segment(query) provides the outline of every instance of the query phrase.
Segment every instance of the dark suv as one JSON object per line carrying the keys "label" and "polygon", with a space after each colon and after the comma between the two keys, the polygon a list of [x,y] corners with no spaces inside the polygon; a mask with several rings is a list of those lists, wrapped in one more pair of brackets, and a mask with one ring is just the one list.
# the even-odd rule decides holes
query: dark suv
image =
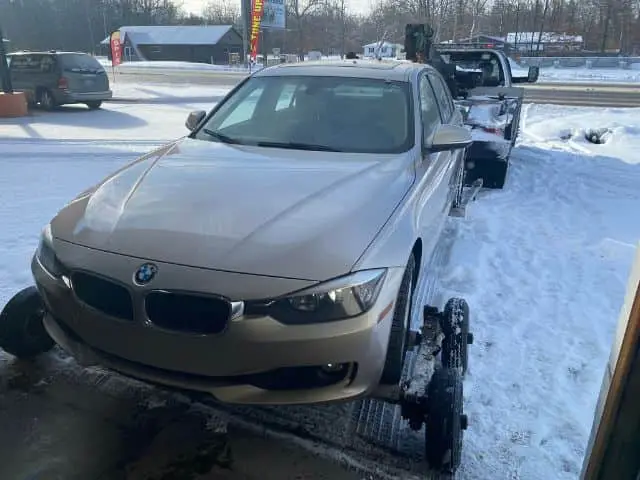
{"label": "dark suv", "polygon": [[110,99],[112,95],[107,74],[102,65],[94,58],[86,53],[51,52],[17,52],[8,55],[9,65],[13,85],[16,90],[25,92],[30,105],[38,105],[45,110],[51,110],[60,105],[84,103],[91,109],[98,109],[104,100]]}

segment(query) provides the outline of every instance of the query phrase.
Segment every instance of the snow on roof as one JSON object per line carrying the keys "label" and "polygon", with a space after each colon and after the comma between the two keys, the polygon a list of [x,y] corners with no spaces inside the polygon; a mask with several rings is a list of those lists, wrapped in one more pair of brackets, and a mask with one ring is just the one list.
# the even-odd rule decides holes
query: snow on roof
{"label": "snow on roof", "polygon": [[[570,35],[551,32],[542,32],[541,43],[551,44],[556,43],[582,43],[584,38],[580,35]],[[517,43],[536,43],[540,36],[540,32],[517,32]],[[516,32],[511,32],[507,34],[507,42],[511,44],[516,43]]]}
{"label": "snow on roof", "polygon": [[[124,26],[120,27],[119,31],[122,37],[127,37],[133,42],[139,45],[209,45],[218,43],[222,37],[232,29],[233,25],[213,25],[211,26]],[[109,44],[111,38],[107,37],[100,44]]]}

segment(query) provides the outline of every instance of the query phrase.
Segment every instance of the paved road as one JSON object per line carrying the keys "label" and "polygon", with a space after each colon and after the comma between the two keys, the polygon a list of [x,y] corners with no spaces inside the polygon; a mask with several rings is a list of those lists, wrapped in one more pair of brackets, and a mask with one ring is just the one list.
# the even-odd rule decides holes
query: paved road
{"label": "paved road", "polygon": [[[541,83],[532,85],[525,85],[525,103],[541,103],[578,106],[618,107],[640,107],[640,85],[624,84],[613,84],[601,85],[590,83]],[[219,72],[202,74],[197,72],[179,72],[163,73],[159,71],[155,73],[133,74],[119,73],[116,81],[128,83],[154,83],[184,85],[186,84],[211,85],[216,87],[227,86],[231,88],[247,75],[237,72]]]}

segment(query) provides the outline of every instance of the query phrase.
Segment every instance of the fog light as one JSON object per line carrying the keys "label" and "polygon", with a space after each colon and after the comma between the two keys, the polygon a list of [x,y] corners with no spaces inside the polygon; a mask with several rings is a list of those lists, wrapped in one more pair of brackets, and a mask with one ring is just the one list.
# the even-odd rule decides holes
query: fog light
{"label": "fog light", "polygon": [[329,374],[341,372],[347,367],[347,364],[341,363],[337,364],[328,364],[321,367],[320,367],[323,372],[325,373],[329,373]]}

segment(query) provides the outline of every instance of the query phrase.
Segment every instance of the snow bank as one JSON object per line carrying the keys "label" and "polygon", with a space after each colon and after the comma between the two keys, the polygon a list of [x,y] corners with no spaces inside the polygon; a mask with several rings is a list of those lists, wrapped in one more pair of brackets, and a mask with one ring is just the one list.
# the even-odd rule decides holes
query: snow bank
{"label": "snow bank", "polygon": [[114,101],[121,100],[154,100],[154,103],[170,103],[191,101],[189,99],[196,99],[199,101],[212,101],[211,106],[227,94],[230,89],[229,88],[181,83],[156,85],[154,84],[140,84],[115,81],[112,85],[112,89],[114,93]]}
{"label": "snow bank", "polygon": [[[561,148],[568,147],[587,155],[600,156],[604,155],[618,158],[625,163],[640,164],[640,157],[637,153],[640,149],[640,117],[638,109],[603,108],[597,110],[597,114],[589,114],[585,115],[585,111],[593,110],[576,107],[564,107],[546,105],[542,106],[531,106],[529,112],[535,116],[527,121],[527,128],[525,132],[529,139],[554,148]],[[609,131],[605,144],[599,145],[589,142],[585,137],[586,132],[596,129],[605,129]],[[544,111],[544,115],[537,116]]]}
{"label": "snow bank", "polygon": [[[221,65],[216,65],[205,63],[201,63],[177,61],[134,61],[130,62],[125,62],[116,67],[117,71],[126,72],[130,70],[149,70],[153,71],[158,70],[177,70],[201,72],[233,72],[246,73],[249,71],[243,66]],[[110,60],[105,57],[95,57],[105,68],[111,69],[112,65]],[[263,64],[257,64],[251,69],[254,70],[262,68]]]}

